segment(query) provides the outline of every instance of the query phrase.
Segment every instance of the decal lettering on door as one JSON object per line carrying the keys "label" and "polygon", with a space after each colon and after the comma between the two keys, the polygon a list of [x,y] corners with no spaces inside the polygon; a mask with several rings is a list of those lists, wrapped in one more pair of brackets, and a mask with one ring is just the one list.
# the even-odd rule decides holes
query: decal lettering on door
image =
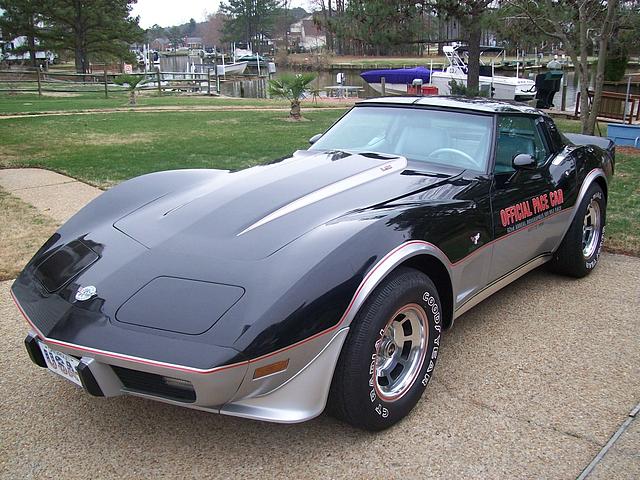
{"label": "decal lettering on door", "polygon": [[564,201],[563,192],[562,188],[557,190],[548,192],[507,207],[500,211],[500,219],[502,227],[506,227],[508,233],[530,224],[560,210]]}

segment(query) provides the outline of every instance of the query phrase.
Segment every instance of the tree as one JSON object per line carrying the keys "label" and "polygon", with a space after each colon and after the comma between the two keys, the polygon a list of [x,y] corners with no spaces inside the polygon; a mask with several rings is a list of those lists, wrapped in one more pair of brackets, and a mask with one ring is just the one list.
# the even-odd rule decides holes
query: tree
{"label": "tree", "polygon": [[418,4],[404,0],[368,0],[350,2],[346,8],[344,17],[345,23],[342,29],[342,36],[360,43],[364,53],[375,55],[383,55],[401,53],[407,53],[407,48],[418,35],[421,28],[418,10]]}
{"label": "tree", "polygon": [[483,24],[487,18],[488,8],[493,0],[435,0],[433,4],[434,9],[442,16],[456,18],[464,31],[466,39],[468,43],[468,54],[467,91],[472,92],[479,92],[480,60],[481,51],[480,48]]}
{"label": "tree", "polygon": [[172,47],[174,50],[184,44],[184,38],[183,34],[181,30],[178,26],[171,26],[167,32],[167,36],[170,42]]}
{"label": "tree", "polygon": [[166,34],[165,28],[164,28],[157,24],[155,24],[151,27],[145,31],[145,38],[147,43],[151,43],[158,38],[164,37]]}
{"label": "tree", "polygon": [[223,31],[227,40],[232,41],[237,41],[242,40],[251,45],[257,53],[261,53],[261,45],[264,37],[269,35],[274,26],[276,15],[279,10],[279,0],[229,0],[228,3],[221,3],[220,8],[220,12],[226,15]]}
{"label": "tree", "polygon": [[217,46],[219,47],[222,42],[223,32],[223,27],[225,19],[224,15],[220,13],[210,14],[207,18],[206,22],[199,24],[197,31],[199,36],[203,38],[203,43],[207,46]]}
{"label": "tree", "polygon": [[[37,66],[36,55],[37,48],[36,43],[42,32],[40,26],[42,21],[40,0],[0,0],[0,9],[5,11],[0,18],[0,29],[5,37],[14,37],[25,36],[27,40],[26,45],[22,50],[28,52],[30,57],[30,62],[33,67]],[[24,53],[19,51],[15,53]]]}
{"label": "tree", "polygon": [[616,19],[610,41],[609,40],[607,58],[605,69],[605,81],[619,81],[623,79],[628,65],[629,57],[629,50],[634,48],[640,41],[640,3],[633,0],[623,1],[620,2],[619,14]]}
{"label": "tree", "polygon": [[[593,135],[601,101],[604,80],[604,73],[609,42],[612,37],[613,27],[618,14],[618,0],[570,0],[561,2],[554,0],[509,0],[508,3],[512,5],[525,21],[531,22],[534,26],[548,37],[560,41],[574,63],[580,86],[580,116],[583,134]],[[593,102],[590,110],[588,93],[589,81],[589,71],[588,54],[593,45],[598,48],[598,56],[594,86]]]}
{"label": "tree", "polygon": [[278,78],[269,81],[268,91],[271,96],[284,98],[290,101],[291,107],[289,115],[290,119],[298,121],[302,118],[301,115],[300,101],[305,93],[308,89],[309,85],[315,78],[315,74],[311,73],[304,73],[300,74],[286,74],[282,75]]}
{"label": "tree", "polygon": [[[394,55],[421,55],[425,44],[438,42],[460,40],[459,36],[451,37],[447,28],[452,22],[448,21],[446,11],[435,14],[437,4],[442,3],[435,0],[354,0],[347,2],[340,0],[314,0],[317,10],[313,20],[322,27],[327,37],[327,48],[339,54]],[[458,3],[451,0],[450,4],[454,6]]]}
{"label": "tree", "polygon": [[195,19],[191,18],[186,26],[185,31],[186,36],[193,36],[196,30],[197,26]]}
{"label": "tree", "polygon": [[122,74],[114,79],[114,83],[124,86],[128,89],[129,93],[129,105],[133,106],[137,105],[136,96],[136,90],[146,82],[146,79],[144,75]]}
{"label": "tree", "polygon": [[49,26],[46,37],[47,44],[53,50],[74,52],[76,71],[80,73],[87,73],[89,69],[89,64],[92,58],[125,58],[130,56],[129,49],[129,44],[143,39],[143,32],[138,23],[139,19],[129,17],[131,9],[136,0],[42,0],[44,4],[42,10],[45,23]]}

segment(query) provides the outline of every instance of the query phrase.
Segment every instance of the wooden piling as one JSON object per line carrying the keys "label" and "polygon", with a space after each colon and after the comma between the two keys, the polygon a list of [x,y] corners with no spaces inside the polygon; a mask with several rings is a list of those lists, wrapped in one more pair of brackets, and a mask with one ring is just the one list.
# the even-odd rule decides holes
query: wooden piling
{"label": "wooden piling", "polygon": [[108,88],[107,73],[106,64],[105,62],[104,70],[104,74],[103,78],[104,84],[104,88],[105,98],[108,98]]}
{"label": "wooden piling", "polygon": [[42,96],[41,76],[40,66],[36,67],[37,72],[37,76],[38,94],[40,96]]}
{"label": "wooden piling", "polygon": [[161,79],[161,75],[159,70],[157,70],[156,73],[157,87],[158,91],[158,95],[162,95]]}
{"label": "wooden piling", "polygon": [[381,77],[381,95],[384,96],[386,95],[386,81],[385,77]]}

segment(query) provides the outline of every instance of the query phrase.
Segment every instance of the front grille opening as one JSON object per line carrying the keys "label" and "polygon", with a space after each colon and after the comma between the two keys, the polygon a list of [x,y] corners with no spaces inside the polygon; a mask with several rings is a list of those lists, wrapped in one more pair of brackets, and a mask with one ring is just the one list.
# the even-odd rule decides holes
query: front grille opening
{"label": "front grille opening", "polygon": [[132,391],[165,398],[182,402],[193,403],[196,398],[195,390],[190,382],[185,380],[120,367],[112,366],[112,368],[126,389]]}

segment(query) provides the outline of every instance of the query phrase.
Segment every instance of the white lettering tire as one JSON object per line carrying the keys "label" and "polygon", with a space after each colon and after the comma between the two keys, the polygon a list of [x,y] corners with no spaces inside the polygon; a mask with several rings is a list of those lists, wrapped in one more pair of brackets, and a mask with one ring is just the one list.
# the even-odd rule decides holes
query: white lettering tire
{"label": "white lettering tire", "polygon": [[606,200],[602,188],[594,182],[588,189],[582,201],[578,206],[573,221],[560,246],[549,263],[549,267],[554,272],[578,278],[588,275],[597,265],[601,252],[605,232],[606,210]]}
{"label": "white lettering tire", "polygon": [[417,270],[401,267],[393,272],[375,289],[356,315],[337,364],[330,391],[327,409],[328,413],[359,428],[375,431],[388,428],[409,414],[419,400],[433,373],[440,345],[442,325],[442,311],[437,289],[429,277]]}

